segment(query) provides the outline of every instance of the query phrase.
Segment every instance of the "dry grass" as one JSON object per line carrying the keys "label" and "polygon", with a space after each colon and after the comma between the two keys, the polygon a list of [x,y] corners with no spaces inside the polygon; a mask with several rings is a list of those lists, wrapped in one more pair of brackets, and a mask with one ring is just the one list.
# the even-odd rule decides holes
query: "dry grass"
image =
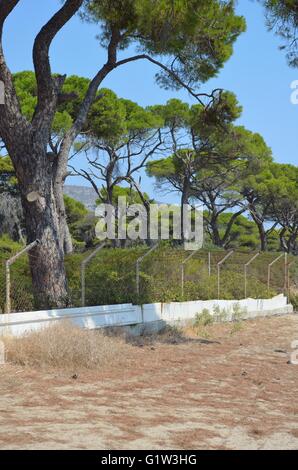
{"label": "dry grass", "polygon": [[106,336],[102,331],[98,331],[84,330],[67,321],[63,321],[37,332],[31,332],[19,338],[11,337],[4,338],[5,348],[6,346],[7,361],[17,365],[39,367],[72,368],[96,369],[115,362],[120,359],[126,346],[121,338],[111,337]]}
{"label": "dry grass", "polygon": [[6,362],[21,366],[29,366],[35,368],[42,368],[71,369],[76,370],[83,369],[96,370],[107,366],[114,367],[117,363],[119,367],[126,366],[132,352],[131,348],[148,347],[154,349],[159,345],[176,345],[196,341],[216,341],[219,330],[224,338],[236,333],[243,328],[243,324],[238,322],[218,325],[214,323],[208,324],[195,324],[191,321],[179,326],[167,326],[160,332],[138,336],[130,336],[128,332],[120,328],[108,328],[104,330],[85,330],[68,321],[59,321],[51,326],[35,332],[31,332],[21,337],[8,336],[1,339],[5,342]]}

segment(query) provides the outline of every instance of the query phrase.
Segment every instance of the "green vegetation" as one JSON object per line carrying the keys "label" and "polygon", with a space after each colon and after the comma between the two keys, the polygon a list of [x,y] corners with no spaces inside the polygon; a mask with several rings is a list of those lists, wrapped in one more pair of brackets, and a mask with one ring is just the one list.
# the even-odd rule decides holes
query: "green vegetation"
{"label": "green vegetation", "polygon": [[[179,249],[163,247],[144,260],[140,267],[140,296],[136,291],[136,260],[147,251],[142,247],[137,248],[119,249],[111,248],[103,249],[91,262],[86,269],[86,305],[98,305],[128,303],[143,303],[216,299],[217,295],[217,277],[216,262],[222,257],[222,253],[217,251],[212,253],[213,260],[211,276],[208,275],[207,260],[207,252],[203,250],[197,258],[191,260],[185,267],[185,279],[183,295],[181,287],[181,263],[189,253]],[[29,310],[34,308],[34,304],[28,262],[25,256],[19,259],[12,267],[12,302],[15,310]],[[246,254],[239,253],[231,263],[222,269],[221,278],[221,298],[229,300],[243,298],[244,294],[243,265],[247,258]],[[273,273],[272,283],[273,287],[268,293],[266,282],[266,263],[273,257],[268,254],[268,260],[261,260],[249,278],[248,292],[250,296],[258,298],[266,298],[274,295],[283,287],[283,277],[278,268]],[[89,253],[74,253],[66,257],[66,263],[70,294],[72,299],[72,305],[81,306],[81,263]],[[12,242],[6,237],[1,237],[0,242],[0,258],[2,265],[0,276],[0,307],[3,311],[5,302],[4,281],[4,261],[13,255],[22,246]]]}
{"label": "green vegetation", "polygon": [[203,310],[200,314],[196,314],[194,324],[195,327],[206,326],[214,323],[214,318],[210,313],[208,309],[203,309]]}
{"label": "green vegetation", "polygon": [[283,41],[282,50],[286,50],[286,54],[289,64],[293,67],[298,67],[298,51],[297,38],[298,16],[297,0],[260,0],[266,8],[267,14],[268,27],[281,37]]}
{"label": "green vegetation", "polygon": [[0,193],[4,193],[3,192],[15,195],[17,191],[17,187],[15,174],[11,160],[8,155],[3,157],[0,157]]}

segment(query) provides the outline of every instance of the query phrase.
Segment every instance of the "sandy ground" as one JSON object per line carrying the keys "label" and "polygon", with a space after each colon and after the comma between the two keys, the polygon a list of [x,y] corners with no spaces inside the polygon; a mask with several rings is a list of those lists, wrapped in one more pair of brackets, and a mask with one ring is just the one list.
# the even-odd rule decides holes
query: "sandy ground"
{"label": "sandy ground", "polygon": [[[0,449],[245,449],[298,449],[298,366],[288,363],[291,352],[291,342],[298,339],[298,315],[284,317],[243,322],[241,328],[228,325],[212,325],[203,332],[205,338],[195,338],[177,339],[170,337],[154,340],[145,338],[127,346],[127,352],[118,367],[107,365],[100,371],[71,371],[37,370],[9,365],[0,367]],[[78,374],[77,378],[72,378],[73,373]]]}

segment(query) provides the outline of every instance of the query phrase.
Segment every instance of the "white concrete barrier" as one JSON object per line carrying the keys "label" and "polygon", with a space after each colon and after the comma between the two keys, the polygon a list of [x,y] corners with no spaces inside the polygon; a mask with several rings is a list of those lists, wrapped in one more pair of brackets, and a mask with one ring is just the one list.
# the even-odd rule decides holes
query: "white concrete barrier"
{"label": "white concrete barrier", "polygon": [[39,330],[61,320],[68,320],[83,328],[92,329],[107,327],[135,327],[136,335],[151,327],[155,330],[165,324],[173,324],[194,319],[196,315],[206,310],[212,315],[231,322],[235,315],[240,314],[241,319],[255,318],[260,316],[288,314],[293,312],[293,307],[287,303],[287,299],[283,294],[270,299],[217,300],[182,302],[148,304],[141,306],[126,304],[55,310],[6,314],[0,315],[0,335],[10,334],[15,336],[19,336],[31,331]]}
{"label": "white concrete barrier", "polygon": [[102,306],[79,308],[59,309],[55,310],[17,313],[0,315],[0,334],[9,334],[19,336],[25,333],[46,327],[60,320],[68,320],[83,328],[94,329],[103,327],[124,326],[142,323],[142,312],[131,304],[118,304],[120,305]]}

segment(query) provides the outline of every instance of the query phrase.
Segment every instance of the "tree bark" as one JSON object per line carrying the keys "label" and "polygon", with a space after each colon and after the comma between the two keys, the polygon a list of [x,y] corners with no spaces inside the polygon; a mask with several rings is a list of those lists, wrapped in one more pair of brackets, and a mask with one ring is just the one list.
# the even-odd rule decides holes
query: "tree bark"
{"label": "tree bark", "polygon": [[219,231],[218,224],[218,214],[215,212],[213,212],[211,216],[210,222],[210,226],[212,235],[212,240],[215,246],[222,247],[222,242]]}
{"label": "tree bark", "polygon": [[268,234],[265,228],[264,223],[264,217],[263,217],[259,215],[256,207],[256,203],[251,198],[247,198],[248,202],[248,209],[251,216],[257,227],[259,233],[260,243],[260,250],[263,251],[267,251],[268,247]]}
{"label": "tree bark", "polygon": [[[22,155],[22,165],[18,165],[16,170],[20,187],[22,204],[24,215],[28,244],[39,239],[39,244],[29,252],[29,260],[36,308],[43,309],[55,307],[61,308],[69,305],[65,268],[63,247],[60,240],[59,217],[54,194],[52,172],[52,165],[48,158],[42,142],[34,141],[34,152]],[[37,196],[33,199],[27,196],[32,192]],[[16,155],[12,154],[12,160],[16,160]],[[37,160],[39,164],[35,165]]]}
{"label": "tree bark", "polygon": [[64,180],[56,177],[54,180],[54,194],[57,211],[59,223],[59,235],[62,247],[65,254],[69,254],[73,252],[73,245],[72,240],[67,221],[66,211],[65,207],[64,196]]}
{"label": "tree bark", "polygon": [[297,235],[297,230],[292,230],[286,227],[283,227],[280,233],[280,247],[281,251],[284,251],[289,254],[292,253],[292,254],[296,254]]}
{"label": "tree bark", "polygon": [[183,243],[186,241],[185,236],[185,232],[186,228],[184,225],[184,206],[188,204],[189,198],[189,183],[187,178],[185,178],[185,179],[182,190],[181,197],[180,218],[181,216],[181,243]]}
{"label": "tree bark", "polygon": [[268,247],[268,239],[266,231],[264,227],[264,224],[255,220],[259,233],[260,241],[260,250],[263,251],[267,251]]}
{"label": "tree bark", "polygon": [[288,249],[287,244],[285,237],[286,232],[287,230],[286,228],[282,228],[279,234],[280,244],[280,251],[285,251],[286,253]]}
{"label": "tree bark", "polygon": [[230,241],[232,229],[238,217],[240,217],[245,211],[245,209],[242,209],[237,212],[233,213],[227,225],[225,233],[222,239],[222,246],[226,249]]}

